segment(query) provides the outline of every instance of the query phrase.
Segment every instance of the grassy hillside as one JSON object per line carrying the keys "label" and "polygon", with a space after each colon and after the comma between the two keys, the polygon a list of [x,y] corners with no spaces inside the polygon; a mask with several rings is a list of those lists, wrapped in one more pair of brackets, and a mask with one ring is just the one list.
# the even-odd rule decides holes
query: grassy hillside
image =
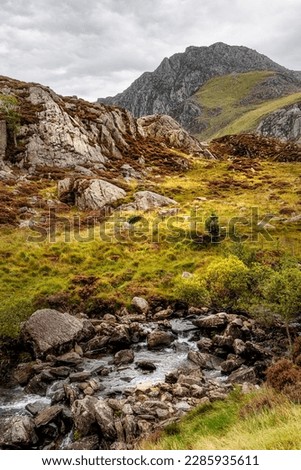
{"label": "grassy hillside", "polygon": [[[57,217],[66,217],[65,222],[58,222],[52,235],[48,235],[41,239],[41,233],[34,229],[3,226],[0,230],[0,335],[17,335],[21,322],[39,307],[50,306],[65,310],[87,311],[99,308],[104,301],[115,306],[122,303],[128,304],[133,295],[174,297],[178,295],[176,288],[178,278],[186,271],[199,275],[203,274],[210,263],[233,254],[243,259],[254,256],[264,263],[272,265],[301,261],[300,230],[298,223],[286,224],[283,220],[301,212],[300,193],[301,167],[299,163],[287,163],[248,161],[234,164],[228,161],[196,161],[193,168],[186,173],[163,177],[142,186],[173,198],[179,203],[179,216],[165,219],[156,211],[140,215],[144,217],[129,230],[124,228],[123,222],[130,220],[130,214],[122,214],[122,218],[113,216],[108,222],[95,225],[94,230],[82,225],[79,236],[76,231],[76,215],[85,221],[85,215],[72,209],[67,213],[60,213]],[[241,244],[228,235],[219,243],[200,243],[196,233],[200,235],[205,232],[205,221],[214,211],[219,217],[219,224],[228,232],[234,217],[239,217],[236,232],[237,236],[245,235],[249,238]],[[272,226],[269,240],[256,230],[256,225],[267,213],[279,217],[270,222]],[[2,195],[18,196],[13,184],[1,187]],[[55,199],[56,190],[55,183],[48,183],[47,196]],[[45,218],[45,208],[40,214]],[[143,189],[141,185],[131,189]],[[45,228],[42,222],[40,230]]]}
{"label": "grassy hillside", "polygon": [[232,134],[254,130],[264,116],[284,106],[292,104],[301,100],[301,92],[287,95],[279,98],[266,100],[257,96],[252,98],[252,93],[256,88],[260,89],[264,84],[266,80],[275,75],[274,72],[260,71],[229,75],[215,78],[209,81],[194,95],[194,99],[203,107],[203,114],[200,120],[208,127],[198,136],[203,140],[223,136],[221,135]]}
{"label": "grassy hillside", "polygon": [[189,413],[178,423],[174,423],[166,427],[164,431],[145,442],[141,443],[141,448],[146,449],[183,450],[187,449],[222,450],[287,450],[300,449],[301,443],[301,405],[292,403],[284,397],[271,390],[263,388],[263,389],[248,395],[243,395],[237,390],[230,395],[226,401],[220,401],[200,406]]}

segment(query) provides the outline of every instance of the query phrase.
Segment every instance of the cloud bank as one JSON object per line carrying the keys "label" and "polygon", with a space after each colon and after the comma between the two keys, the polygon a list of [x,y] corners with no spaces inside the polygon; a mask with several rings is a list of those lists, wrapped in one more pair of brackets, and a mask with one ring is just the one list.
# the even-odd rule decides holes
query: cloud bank
{"label": "cloud bank", "polygon": [[0,35],[0,74],[27,81],[39,82],[49,86],[62,95],[76,95],[94,101],[98,97],[112,95],[122,91],[143,72],[154,70],[164,57],[183,51],[188,45],[205,46],[220,41],[233,45],[242,45],[253,48],[288,68],[301,70],[301,34],[300,30],[301,4],[300,0],[252,0],[90,0],[86,2],[79,0],[1,0]]}

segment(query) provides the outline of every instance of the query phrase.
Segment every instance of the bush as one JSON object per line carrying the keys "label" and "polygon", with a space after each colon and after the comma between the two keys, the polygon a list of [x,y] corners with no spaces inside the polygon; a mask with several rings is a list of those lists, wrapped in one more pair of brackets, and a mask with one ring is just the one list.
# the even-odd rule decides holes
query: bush
{"label": "bush", "polygon": [[273,269],[268,266],[258,263],[254,263],[251,267],[249,271],[249,285],[250,291],[253,296],[263,298],[263,288],[266,283],[275,272]]}
{"label": "bush", "polygon": [[283,405],[285,398],[283,394],[279,394],[273,389],[269,387],[262,387],[259,392],[256,393],[255,396],[250,399],[241,409],[239,414],[241,418],[246,419],[253,416],[256,417],[259,413],[269,411],[267,410],[272,410],[279,405]]}
{"label": "bush", "polygon": [[228,308],[234,307],[238,305],[238,300],[248,292],[248,276],[249,270],[241,260],[231,255],[229,258],[224,258],[213,261],[208,267],[205,275],[206,285],[210,295],[213,305],[217,307]]}
{"label": "bush", "polygon": [[296,268],[287,268],[278,272],[274,272],[265,283],[262,290],[265,300],[270,303],[271,308],[273,311],[281,316],[285,323],[290,350],[292,351],[292,344],[289,327],[289,322],[300,313],[301,307],[301,272]]}
{"label": "bush", "polygon": [[205,282],[197,276],[194,275],[188,278],[178,278],[175,283],[175,287],[174,291],[175,295],[178,299],[186,302],[191,305],[196,306],[205,306],[210,304],[210,296],[205,286]]}
{"label": "bush", "polygon": [[292,400],[297,402],[301,402],[301,368],[296,365],[291,361],[287,359],[281,359],[267,369],[266,375],[267,377],[267,384],[274,388],[276,391],[282,392]]}
{"label": "bush", "polygon": [[249,267],[253,265],[252,264],[256,262],[257,256],[257,251],[255,248],[251,247],[250,246],[240,242],[241,243],[233,243],[230,248],[229,250],[231,254],[235,256],[239,259],[244,262],[245,265]]}
{"label": "bush", "polygon": [[288,268],[278,272],[274,272],[265,283],[262,290],[265,299],[271,303],[275,312],[281,315],[285,321],[289,321],[295,316],[299,314],[301,309],[301,273],[299,269],[295,268]]}
{"label": "bush", "polygon": [[264,285],[274,272],[270,267],[259,263],[253,263],[248,274],[248,289],[242,296],[239,302],[239,306],[258,321],[267,326],[272,324],[275,320],[275,316],[272,311],[270,303],[265,300],[263,294],[263,289]]}

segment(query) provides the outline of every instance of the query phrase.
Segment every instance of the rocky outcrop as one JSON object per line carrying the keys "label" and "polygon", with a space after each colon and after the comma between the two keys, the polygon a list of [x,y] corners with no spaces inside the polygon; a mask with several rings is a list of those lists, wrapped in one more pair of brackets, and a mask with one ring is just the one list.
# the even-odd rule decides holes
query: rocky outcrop
{"label": "rocky outcrop", "polygon": [[134,194],[134,202],[120,206],[119,209],[125,211],[147,211],[162,207],[173,205],[175,205],[178,203],[172,199],[158,194],[151,191],[140,191]]}
{"label": "rocky outcrop", "polygon": [[195,138],[193,137],[179,125],[179,123],[169,116],[156,114],[142,117],[137,120],[139,126],[144,136],[155,138],[163,142],[168,147],[172,147],[187,153],[199,154],[210,158],[214,158],[212,154]]}
{"label": "rocky outcrop", "polygon": [[118,200],[122,199],[126,196],[126,192],[122,189],[106,181],[99,179],[77,179],[67,178],[58,182],[58,196],[61,201],[74,204],[81,210],[97,210],[109,205]]}
{"label": "rocky outcrop", "polygon": [[136,117],[155,114],[167,114],[175,118],[184,127],[194,132],[200,131],[198,119],[202,112],[200,106],[190,98],[205,82],[214,77],[234,73],[238,73],[256,70],[268,70],[281,72],[290,75],[292,81],[299,82],[298,78],[295,74],[282,67],[263,55],[247,47],[231,46],[221,43],[217,43],[207,47],[188,47],[184,53],[178,53],[169,58],[165,58],[154,72],[146,72],[135,81],[128,89],[114,97],[109,97],[105,99],[99,99],[99,102],[118,105],[130,110]]}
{"label": "rocky outcrop", "polygon": [[23,325],[21,334],[24,341],[32,346],[36,356],[42,356],[48,353],[62,350],[64,347],[72,345],[78,339],[89,336],[93,331],[93,327],[88,321],[76,318],[67,313],[62,313],[58,311],[50,309],[43,309],[41,310],[37,310]]}
{"label": "rocky outcrop", "polygon": [[[169,149],[178,145],[188,153],[202,153],[202,146],[185,134],[185,141],[177,138],[172,145],[169,139],[163,139],[147,133],[128,110],[96,103],[90,103],[75,97],[63,97],[58,95],[49,88],[38,84],[26,83],[0,76],[0,94],[13,96],[18,104],[17,111],[20,122],[15,136],[9,134],[6,146],[6,134],[1,115],[1,133],[0,153],[5,160],[30,174],[53,176],[54,170],[59,168],[90,177],[106,176],[110,179],[119,176],[127,178],[141,178],[150,167],[161,166],[172,169],[184,167],[188,164],[182,157]],[[162,126],[167,125],[166,134],[170,133],[170,124],[162,121]],[[177,128],[177,134],[181,136],[181,130]]]}
{"label": "rocky outcrop", "polygon": [[257,131],[260,135],[273,137],[281,140],[285,142],[290,141],[301,144],[301,103],[300,103],[282,108],[270,114],[264,118],[258,126]]}

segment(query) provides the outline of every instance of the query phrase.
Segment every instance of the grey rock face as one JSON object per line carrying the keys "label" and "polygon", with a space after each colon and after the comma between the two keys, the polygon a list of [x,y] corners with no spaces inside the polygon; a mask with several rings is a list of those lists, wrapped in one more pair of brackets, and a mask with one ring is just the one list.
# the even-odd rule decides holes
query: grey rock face
{"label": "grey rock face", "polygon": [[78,101],[67,102],[45,87],[39,86],[32,86],[29,91],[28,100],[32,106],[38,107],[37,123],[22,127],[21,132],[28,141],[27,148],[26,163],[32,165],[46,165],[58,167],[71,168],[81,165],[88,165],[103,168],[109,158],[121,158],[120,149],[126,149],[128,145],[125,139],[128,134],[137,139],[138,129],[132,116],[128,112],[115,108],[108,109],[100,105],[90,105],[86,113],[94,117],[92,122],[88,123],[84,116],[85,110],[78,114]]}
{"label": "grey rock face", "polygon": [[46,408],[39,413],[35,418],[34,420],[36,428],[40,427],[45,426],[57,418],[60,413],[62,412],[63,408],[63,407],[59,405],[55,405]]}
{"label": "grey rock face", "polygon": [[[149,136],[129,111],[111,106],[106,106],[99,103],[91,103],[75,97],[62,97],[43,85],[20,82],[6,77],[0,77],[0,92],[14,96],[18,99],[21,125],[13,142],[10,133],[6,134],[6,124],[1,115],[0,144],[0,179],[6,179],[15,175],[9,172],[12,166],[25,171],[32,175],[48,175],[48,178],[71,171],[86,178],[105,177],[109,179],[122,176],[127,179],[132,178],[142,178],[152,171],[153,162],[160,163],[169,168],[187,168],[187,160],[169,149],[171,141],[169,138],[164,144],[162,137]],[[195,139],[185,136],[186,152],[193,154],[198,146]],[[166,123],[166,134],[170,133],[170,124]],[[181,128],[176,131],[181,137]]]}
{"label": "grey rock face", "polygon": [[91,436],[85,437],[78,440],[67,446],[66,450],[97,450],[99,447],[99,439],[98,435],[93,435]]}
{"label": "grey rock face", "polygon": [[76,400],[73,404],[71,409],[75,427],[83,437],[84,436],[88,435],[96,421],[95,412],[95,405],[97,401],[94,397],[86,397],[80,400]]}
{"label": "grey rock face", "polygon": [[24,340],[31,343],[35,352],[36,356],[44,355],[49,352],[58,351],[66,345],[75,341],[82,336],[85,329],[85,322],[66,313],[62,313],[58,311],[50,309],[43,309],[35,312],[24,324],[22,330],[22,336]]}
{"label": "grey rock face", "polygon": [[107,404],[105,400],[101,399],[96,401],[94,407],[96,420],[99,427],[103,436],[108,439],[113,439],[116,435],[116,430],[114,424],[114,418],[113,411]]}
{"label": "grey rock face", "polygon": [[[168,147],[172,147],[190,153],[199,154],[203,155],[206,151],[199,141],[193,137],[179,125],[179,123],[169,116],[156,114],[142,117],[137,120],[138,124],[143,135],[147,137],[153,137],[162,140]],[[208,158],[210,156],[207,150],[208,154]]]}
{"label": "grey rock face", "polygon": [[301,142],[301,101],[300,103],[289,106],[278,110],[270,114],[262,120],[257,129],[257,131],[260,135],[274,137],[280,139],[284,141],[293,141],[300,144]]}
{"label": "grey rock face", "polygon": [[[201,113],[199,106],[189,99],[205,82],[214,77],[232,73],[238,73],[256,70],[273,70],[281,72],[289,72],[265,56],[249,48],[238,46],[231,46],[221,43],[217,43],[207,47],[188,47],[184,53],[178,53],[169,58],[165,58],[154,72],[147,72],[140,76],[128,89],[114,97],[98,100],[101,102],[118,105],[130,110],[137,117],[155,114],[167,114],[177,119],[181,125],[195,132],[199,131],[197,120]],[[294,76],[297,82],[298,77]]]}

